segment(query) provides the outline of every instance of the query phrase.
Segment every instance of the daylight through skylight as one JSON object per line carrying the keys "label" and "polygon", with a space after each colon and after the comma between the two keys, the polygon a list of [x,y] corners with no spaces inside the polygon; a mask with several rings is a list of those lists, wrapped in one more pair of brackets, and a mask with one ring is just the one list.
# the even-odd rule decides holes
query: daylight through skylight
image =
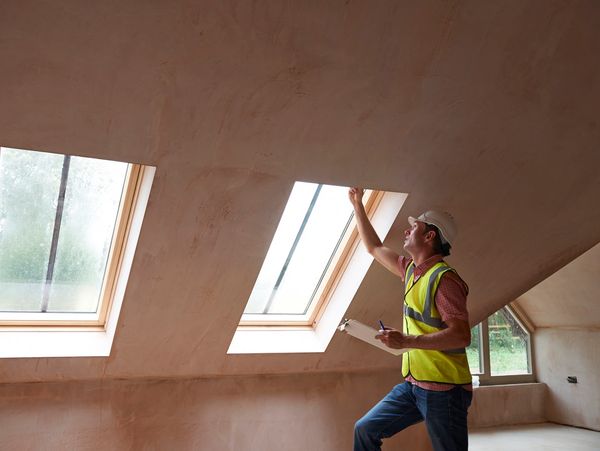
{"label": "daylight through skylight", "polygon": [[0,312],[41,313],[59,312],[78,313],[97,313],[110,250],[129,165],[126,163],[8,148],[0,148]]}
{"label": "daylight through skylight", "polygon": [[349,201],[346,187],[300,182],[296,182],[293,188],[287,204],[244,312],[246,321],[249,315],[309,315],[314,306],[319,290],[326,281],[326,274],[331,265],[352,220],[353,210]]}

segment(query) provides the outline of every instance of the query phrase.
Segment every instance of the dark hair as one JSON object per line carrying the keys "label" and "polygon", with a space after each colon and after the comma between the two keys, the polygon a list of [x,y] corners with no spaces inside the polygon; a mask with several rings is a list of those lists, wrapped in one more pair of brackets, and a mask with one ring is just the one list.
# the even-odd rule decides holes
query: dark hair
{"label": "dark hair", "polygon": [[425,223],[425,233],[431,231],[435,232],[435,238],[433,244],[433,248],[436,253],[441,255],[446,256],[450,255],[451,245],[447,242],[442,242],[441,236],[441,232],[439,230],[436,226],[431,224]]}

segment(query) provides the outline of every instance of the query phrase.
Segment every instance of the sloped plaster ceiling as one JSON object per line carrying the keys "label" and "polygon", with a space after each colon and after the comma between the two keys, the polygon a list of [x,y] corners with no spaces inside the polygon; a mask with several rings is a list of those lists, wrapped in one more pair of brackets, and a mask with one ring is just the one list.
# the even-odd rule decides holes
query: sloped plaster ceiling
{"label": "sloped plaster ceiling", "polygon": [[[106,358],[5,360],[0,363],[2,381],[207,375],[367,369],[398,366],[398,360],[345,336],[337,336],[323,355],[226,356],[226,351],[294,180],[361,186],[411,193],[386,243],[399,250],[407,216],[435,206],[454,212],[461,233],[450,261],[470,284],[469,306],[473,324],[523,293],[600,241],[600,171],[598,108],[599,103],[600,3],[593,1],[426,2],[372,1],[247,2],[243,1],[168,1],[38,2],[7,0],[0,3],[0,144],[156,165],[157,172],[111,356]],[[346,315],[371,323],[381,317],[390,325],[400,326],[400,281],[373,265]]]}
{"label": "sloped plaster ceiling", "polygon": [[[600,245],[597,245],[536,286],[519,297],[516,302],[533,322],[536,327],[560,327],[593,328],[600,329]],[[565,223],[570,223],[569,219],[565,217]]]}

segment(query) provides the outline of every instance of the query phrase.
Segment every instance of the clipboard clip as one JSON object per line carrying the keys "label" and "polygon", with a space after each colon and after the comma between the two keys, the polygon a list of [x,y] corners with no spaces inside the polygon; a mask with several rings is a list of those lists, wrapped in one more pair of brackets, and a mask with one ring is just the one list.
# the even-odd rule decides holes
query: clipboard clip
{"label": "clipboard clip", "polygon": [[337,329],[342,332],[346,331],[345,330],[345,329],[349,323],[350,320],[345,318],[340,325],[339,325]]}

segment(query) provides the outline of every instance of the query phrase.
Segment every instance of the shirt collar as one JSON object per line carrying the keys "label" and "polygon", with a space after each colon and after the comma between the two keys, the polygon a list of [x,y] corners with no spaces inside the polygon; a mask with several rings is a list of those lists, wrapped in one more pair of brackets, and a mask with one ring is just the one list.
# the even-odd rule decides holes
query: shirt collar
{"label": "shirt collar", "polygon": [[443,260],[443,256],[440,254],[435,254],[427,259],[419,265],[415,265],[414,276],[418,277],[425,273],[434,265],[438,263]]}

